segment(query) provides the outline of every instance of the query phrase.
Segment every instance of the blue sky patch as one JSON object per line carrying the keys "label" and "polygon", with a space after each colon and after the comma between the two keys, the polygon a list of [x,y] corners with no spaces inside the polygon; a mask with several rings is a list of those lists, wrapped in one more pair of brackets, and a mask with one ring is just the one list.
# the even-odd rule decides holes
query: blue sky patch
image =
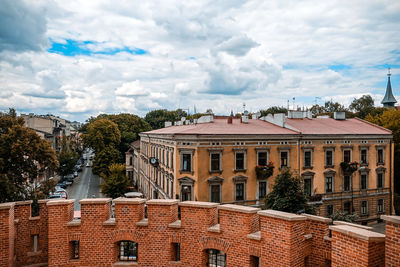
{"label": "blue sky patch", "polygon": [[114,55],[123,52],[129,53],[135,55],[143,55],[149,53],[145,50],[140,48],[131,48],[127,47],[117,48],[113,48],[97,51],[93,51],[87,46],[92,45],[100,44],[98,42],[88,41],[78,41],[67,39],[65,43],[60,43],[54,42],[50,39],[51,47],[47,52],[60,54],[66,56],[87,55],[85,56],[96,55]]}

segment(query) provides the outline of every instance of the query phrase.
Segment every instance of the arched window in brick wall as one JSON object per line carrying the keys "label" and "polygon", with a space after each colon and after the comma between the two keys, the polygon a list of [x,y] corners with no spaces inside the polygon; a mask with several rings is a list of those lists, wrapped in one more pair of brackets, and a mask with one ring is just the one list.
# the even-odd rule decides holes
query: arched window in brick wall
{"label": "arched window in brick wall", "polygon": [[138,244],[134,242],[130,241],[120,241],[119,244],[119,249],[118,260],[121,261],[137,261],[138,259]]}
{"label": "arched window in brick wall", "polygon": [[208,250],[207,251],[208,256],[207,261],[207,266],[212,267],[225,267],[226,265],[226,254],[222,251],[215,249],[210,249]]}

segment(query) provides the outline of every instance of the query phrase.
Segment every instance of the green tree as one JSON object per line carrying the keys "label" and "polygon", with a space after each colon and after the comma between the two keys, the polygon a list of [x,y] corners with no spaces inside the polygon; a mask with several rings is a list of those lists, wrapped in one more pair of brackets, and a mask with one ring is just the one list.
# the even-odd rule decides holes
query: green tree
{"label": "green tree", "polygon": [[[365,119],[368,121],[383,127],[392,131],[393,136],[393,140],[395,144],[394,151],[394,177],[400,177],[400,110],[386,108],[381,114],[381,109],[376,110],[374,116],[374,111],[370,114],[367,115]],[[400,214],[400,197],[398,197],[400,194],[400,183],[399,179],[394,179],[394,192],[395,194],[394,203],[396,214]]]}
{"label": "green tree", "polygon": [[96,153],[102,150],[109,145],[114,146],[119,145],[121,139],[121,135],[119,130],[117,124],[108,119],[102,119],[104,118],[95,120],[89,124],[87,128],[87,132],[83,136],[83,141],[85,146],[93,148]]}
{"label": "green tree", "polygon": [[106,147],[97,153],[96,154],[93,163],[92,170],[94,174],[101,175],[109,175],[109,168],[112,164],[119,163],[122,161],[120,152],[113,146],[112,147],[111,145]]}
{"label": "green tree", "polygon": [[352,223],[356,221],[359,217],[358,214],[354,213],[355,214],[348,214],[342,211],[337,210],[330,216],[329,216],[333,221],[337,221],[336,220],[340,221],[344,221]]}
{"label": "green tree", "polygon": [[267,116],[269,114],[283,113],[287,113],[287,108],[283,107],[275,106],[273,106],[265,110],[260,110],[261,116]]}
{"label": "green tree", "polygon": [[145,117],[145,121],[149,123],[153,130],[154,129],[159,129],[164,127],[164,123],[165,121],[169,121],[173,122],[179,120],[183,117],[187,117],[188,116],[186,112],[181,109],[178,109],[174,111],[169,111],[165,109],[161,109],[157,110],[154,110],[147,113]]}
{"label": "green tree", "polygon": [[38,175],[47,170],[54,171],[58,167],[58,163],[55,152],[51,147],[49,143],[42,139],[32,130],[24,126],[24,119],[16,117],[15,110],[11,109],[9,113],[0,113],[0,194],[0,202],[23,200],[37,198],[39,194],[46,197],[49,193],[46,189],[34,186]]}
{"label": "green tree", "polygon": [[363,96],[357,99],[355,98],[349,106],[349,109],[356,112],[356,116],[363,119],[370,113],[371,113],[374,108],[374,102],[373,98],[369,95],[363,95]]}
{"label": "green tree", "polygon": [[287,170],[283,170],[276,178],[275,183],[273,187],[273,191],[266,196],[265,201],[265,208],[270,209],[293,213],[304,212],[310,212],[311,208],[307,204],[307,199],[303,191],[302,184],[301,180],[292,176],[291,172]]}
{"label": "green tree", "polygon": [[109,168],[108,175],[103,175],[103,177],[105,181],[101,186],[102,192],[103,193],[107,196],[112,198],[116,198],[124,195],[124,193],[128,192],[131,185],[131,183],[129,179],[125,174],[125,166],[122,164],[112,164]]}
{"label": "green tree", "polygon": [[69,174],[73,172],[74,167],[79,157],[79,154],[74,151],[71,147],[71,145],[68,141],[66,136],[64,134],[61,141],[61,149],[59,153],[58,154],[59,167],[57,172],[60,176],[64,176]]}

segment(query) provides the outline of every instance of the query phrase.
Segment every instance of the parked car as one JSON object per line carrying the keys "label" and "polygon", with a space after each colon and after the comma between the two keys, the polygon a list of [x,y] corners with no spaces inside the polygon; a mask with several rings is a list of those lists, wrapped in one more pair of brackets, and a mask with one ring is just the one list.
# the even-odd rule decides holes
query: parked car
{"label": "parked car", "polygon": [[54,195],[50,195],[48,199],[60,199],[63,197],[60,195],[56,195],[52,194]]}
{"label": "parked car", "polygon": [[64,190],[60,191],[55,191],[53,195],[59,195],[63,198],[66,199],[68,199],[68,193]]}
{"label": "parked car", "polygon": [[59,182],[56,186],[56,188],[59,187],[63,189],[65,189],[67,187],[67,183],[66,185],[65,181],[61,182]]}
{"label": "parked car", "polygon": [[78,172],[76,170],[73,175],[75,176],[73,177],[77,177],[78,176]]}
{"label": "parked car", "polygon": [[90,167],[90,162],[87,162],[86,167]]}
{"label": "parked car", "polygon": [[64,182],[67,186],[72,185],[73,182],[71,180],[67,180]]}

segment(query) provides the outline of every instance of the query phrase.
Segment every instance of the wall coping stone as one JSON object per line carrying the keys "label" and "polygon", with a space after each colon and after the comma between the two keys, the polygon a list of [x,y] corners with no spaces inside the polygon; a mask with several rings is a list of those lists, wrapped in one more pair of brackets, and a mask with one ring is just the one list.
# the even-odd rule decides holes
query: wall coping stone
{"label": "wall coping stone", "polygon": [[400,224],[400,216],[393,216],[385,215],[381,215],[381,219],[394,223]]}
{"label": "wall coping stone", "polygon": [[315,221],[316,221],[328,224],[332,222],[332,219],[319,216],[308,214],[303,213],[303,214],[300,215],[305,216],[306,216],[308,220],[309,219]]}
{"label": "wall coping stone", "polygon": [[261,210],[260,208],[256,208],[252,207],[239,205],[229,204],[224,204],[226,205],[222,205],[218,206],[218,209],[221,210],[225,210],[237,212],[245,213],[252,214],[250,213],[255,213]]}
{"label": "wall coping stone", "polygon": [[181,220],[176,220],[178,221],[173,222],[168,225],[169,228],[181,228]]}
{"label": "wall coping stone", "polygon": [[13,202],[10,202],[6,203],[1,203],[0,206],[0,210],[6,209],[10,209],[14,207],[15,205],[15,203]]}
{"label": "wall coping stone", "polygon": [[138,263],[137,262],[129,261],[119,261],[117,262],[116,262],[111,266],[115,267],[122,266],[126,267],[133,266],[138,266]]}
{"label": "wall coping stone", "polygon": [[47,206],[64,205],[67,205],[75,202],[75,199],[70,199],[64,200],[64,199],[62,200],[52,200],[46,203]]}
{"label": "wall coping stone", "polygon": [[367,241],[384,242],[385,240],[385,235],[376,232],[370,231],[356,227],[351,226],[347,225],[330,225],[329,229],[355,238],[362,239]]}
{"label": "wall coping stone", "polygon": [[184,201],[179,203],[179,206],[190,207],[207,208],[214,208],[219,206],[219,203],[209,202],[191,201]]}
{"label": "wall coping stone", "polygon": [[27,200],[25,201],[19,201],[15,202],[15,205],[18,206],[26,205],[30,205],[34,202],[31,200]]}
{"label": "wall coping stone", "polygon": [[312,238],[313,236],[311,233],[309,234],[304,235],[305,240],[308,240]]}
{"label": "wall coping stone", "polygon": [[247,238],[250,239],[260,241],[261,239],[261,231],[256,231],[258,232],[251,233],[247,235]]}
{"label": "wall coping stone", "polygon": [[105,204],[111,202],[112,198],[85,198],[87,199],[83,199],[78,202],[81,204]]}
{"label": "wall coping stone", "polygon": [[366,226],[353,223],[351,223],[343,221],[334,221],[333,224],[336,225],[346,225],[359,228],[362,229],[373,231],[373,227]]}
{"label": "wall coping stone", "polygon": [[44,203],[46,203],[52,200],[50,199],[39,199],[38,202],[39,204]]}
{"label": "wall coping stone", "polygon": [[168,199],[151,199],[146,202],[147,205],[174,205],[178,203],[179,201],[180,200]]}
{"label": "wall coping stone", "polygon": [[130,198],[120,197],[113,200],[114,205],[115,204],[142,204],[146,202],[146,199],[138,198]]}
{"label": "wall coping stone", "polygon": [[306,216],[298,215],[291,213],[284,212],[280,211],[272,210],[260,210],[262,211],[258,211],[258,213],[260,216],[264,216],[281,219],[288,221],[297,221],[306,220],[307,218]]}
{"label": "wall coping stone", "polygon": [[220,228],[220,224],[215,224],[217,225],[214,225],[208,228],[207,230],[210,232],[219,233],[221,232]]}

